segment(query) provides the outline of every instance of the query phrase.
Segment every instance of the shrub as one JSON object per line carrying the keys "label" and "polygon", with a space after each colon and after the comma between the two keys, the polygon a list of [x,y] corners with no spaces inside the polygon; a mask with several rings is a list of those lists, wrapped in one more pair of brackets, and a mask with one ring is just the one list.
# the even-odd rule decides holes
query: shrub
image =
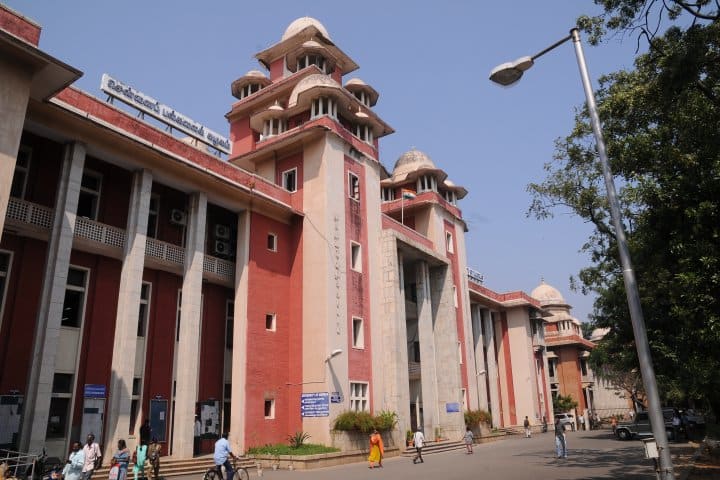
{"label": "shrub", "polygon": [[302,431],[298,431],[293,435],[288,435],[288,441],[291,448],[300,448],[305,442],[305,441],[311,437],[308,433]]}
{"label": "shrub", "polygon": [[376,417],[367,412],[346,411],[337,416],[334,422],[334,429],[342,431],[357,431],[365,433],[372,432],[375,428],[379,431],[388,431],[394,429],[397,423],[397,414],[389,411],[382,411]]}
{"label": "shrub", "polygon": [[464,415],[465,419],[465,424],[471,428],[479,426],[481,424],[491,424],[491,416],[489,412],[479,409],[477,410],[471,410],[465,411]]}
{"label": "shrub", "polygon": [[339,452],[339,449],[322,445],[305,443],[298,448],[292,448],[291,446],[282,444],[272,445],[267,445],[259,447],[252,447],[248,448],[247,453],[250,455],[270,455],[274,457],[277,457],[281,455],[292,455],[296,456],[301,455],[312,455],[324,453]]}

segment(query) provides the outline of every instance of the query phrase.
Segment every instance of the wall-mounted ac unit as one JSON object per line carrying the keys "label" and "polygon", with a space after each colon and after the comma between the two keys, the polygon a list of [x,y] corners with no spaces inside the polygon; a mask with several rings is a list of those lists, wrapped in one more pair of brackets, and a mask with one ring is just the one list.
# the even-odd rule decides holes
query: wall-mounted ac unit
{"label": "wall-mounted ac unit", "polygon": [[229,242],[223,241],[217,240],[219,241],[215,241],[214,249],[214,253],[217,255],[221,255],[228,256],[231,254],[231,246]]}
{"label": "wall-mounted ac unit", "polygon": [[177,209],[172,209],[170,215],[170,221],[172,224],[184,226],[187,224],[187,214],[185,211]]}
{"label": "wall-mounted ac unit", "polygon": [[218,239],[223,239],[225,240],[230,239],[231,232],[229,227],[225,225],[217,224],[215,226],[215,237]]}

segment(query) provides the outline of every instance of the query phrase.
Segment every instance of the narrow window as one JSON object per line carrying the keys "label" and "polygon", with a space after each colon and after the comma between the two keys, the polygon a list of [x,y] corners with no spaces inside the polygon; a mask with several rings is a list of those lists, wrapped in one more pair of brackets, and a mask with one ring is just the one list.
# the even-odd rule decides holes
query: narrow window
{"label": "narrow window", "polygon": [[458,352],[459,364],[463,364],[462,343],[459,340],[457,343]]}
{"label": "narrow window", "polygon": [[269,233],[267,236],[267,249],[271,251],[276,252],[277,250],[277,235],[273,233]]}
{"label": "narrow window", "polygon": [[226,300],[226,349],[231,350],[233,349],[234,323],[234,301],[230,300]]}
{"label": "narrow window", "polygon": [[145,337],[147,328],[149,309],[151,283],[143,282],[141,288],[141,292],[139,308],[137,332],[137,337]]}
{"label": "narrow window", "polygon": [[454,305],[455,308],[458,308],[458,301],[457,288],[454,284],[452,288],[452,289]]}
{"label": "narrow window", "polygon": [[70,267],[68,271],[68,275],[62,314],[61,325],[65,327],[80,328],[84,315],[85,299],[88,271],[74,267]]}
{"label": "narrow window", "polygon": [[275,417],[275,400],[273,399],[266,399],[264,403],[264,415],[265,419],[274,419]]}
{"label": "narrow window", "polygon": [[361,349],[365,348],[364,347],[363,320],[361,318],[353,317],[352,322],[353,323],[352,328],[353,338],[352,336],[353,348]]}
{"label": "narrow window", "polygon": [[129,430],[128,434],[133,434],[135,429],[135,425],[137,421],[141,391],[142,387],[142,378],[138,377],[134,377],[132,386],[131,405],[130,415]]}
{"label": "narrow window", "polygon": [[28,146],[21,145],[17,156],[15,169],[12,181],[10,196],[23,199],[25,198],[28,175],[31,157],[31,150]]}
{"label": "narrow window", "polygon": [[159,195],[152,194],[150,199],[149,208],[147,230],[146,234],[148,238],[157,238],[157,234],[159,213]]}
{"label": "narrow window", "polygon": [[178,289],[177,303],[176,308],[176,341],[179,341],[180,329],[181,316],[182,294],[182,290]]}
{"label": "narrow window", "polygon": [[276,329],[276,314],[274,313],[267,313],[265,316],[265,326],[266,330],[271,331],[275,331]]}
{"label": "narrow window", "polygon": [[84,217],[93,220],[97,220],[98,208],[101,193],[102,177],[99,173],[89,171],[85,171],[82,177],[79,197],[78,199],[77,216]]}
{"label": "narrow window", "polygon": [[69,413],[74,381],[73,375],[69,373],[55,373],[53,379],[52,394],[49,411],[46,434],[46,438],[66,438],[69,422]]}
{"label": "narrow window", "polygon": [[353,242],[351,244],[351,269],[358,272],[362,272],[362,266],[361,245]]}
{"label": "narrow window", "polygon": [[395,192],[393,188],[386,187],[382,187],[382,200],[383,202],[387,202],[395,200]]}
{"label": "narrow window", "polygon": [[454,253],[454,251],[453,236],[451,232],[446,232],[446,251],[449,253]]}
{"label": "narrow window", "polygon": [[348,189],[350,198],[359,202],[360,198],[360,184],[359,177],[349,171],[348,176]]}
{"label": "narrow window", "polygon": [[282,172],[282,187],[286,190],[290,192],[295,192],[297,189],[297,168],[292,169],[287,171]]}

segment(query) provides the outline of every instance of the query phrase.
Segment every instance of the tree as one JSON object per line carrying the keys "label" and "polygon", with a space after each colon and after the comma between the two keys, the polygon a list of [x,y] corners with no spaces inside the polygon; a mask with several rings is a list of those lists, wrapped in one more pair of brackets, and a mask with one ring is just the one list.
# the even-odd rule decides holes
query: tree
{"label": "tree", "polygon": [[573,410],[578,406],[578,402],[569,395],[565,396],[558,394],[553,399],[553,410],[556,412],[569,412]]}
{"label": "tree", "polygon": [[[720,229],[720,22],[716,21],[707,24],[696,23],[685,30],[673,26],[662,36],[655,36],[649,53],[637,57],[634,70],[613,73],[601,79],[597,98],[612,171],[616,176],[631,256],[633,260],[658,383],[665,401],[703,400],[713,405],[714,412],[720,412],[720,355]],[[620,372],[636,371],[638,364],[614,233],[609,217],[603,181],[586,108],[577,114],[575,127],[568,137],[557,141],[555,160],[546,165],[547,180],[527,187],[534,197],[529,213],[541,218],[549,217],[557,206],[566,206],[596,228],[584,246],[594,264],[578,273],[582,290],[598,293],[592,320],[595,327],[610,327],[602,349],[590,355],[593,370],[610,369]],[[620,1],[606,5],[655,6],[656,2]],[[702,1],[693,5],[698,9],[709,4]]]}

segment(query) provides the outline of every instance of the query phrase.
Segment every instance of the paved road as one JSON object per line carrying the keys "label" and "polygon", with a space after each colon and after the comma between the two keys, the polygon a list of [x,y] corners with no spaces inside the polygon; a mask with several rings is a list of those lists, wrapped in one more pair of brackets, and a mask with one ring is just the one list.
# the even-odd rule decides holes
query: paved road
{"label": "paved road", "polygon": [[[529,440],[521,436],[501,441],[475,446],[475,454],[469,455],[463,450],[427,455],[424,464],[413,465],[410,459],[402,457],[386,459],[383,469],[368,469],[366,464],[354,464],[307,471],[280,471],[264,470],[262,479],[267,480],[356,480],[364,479],[420,480],[424,479],[443,480],[463,480],[472,478],[514,480],[539,479],[609,479],[656,480],[651,461],[644,458],[642,441],[621,442],[611,437],[608,430],[568,432],[569,459],[555,459],[553,432],[533,435]],[[199,478],[186,477],[182,480],[199,480]],[[257,478],[256,472],[252,471],[251,478]]]}

